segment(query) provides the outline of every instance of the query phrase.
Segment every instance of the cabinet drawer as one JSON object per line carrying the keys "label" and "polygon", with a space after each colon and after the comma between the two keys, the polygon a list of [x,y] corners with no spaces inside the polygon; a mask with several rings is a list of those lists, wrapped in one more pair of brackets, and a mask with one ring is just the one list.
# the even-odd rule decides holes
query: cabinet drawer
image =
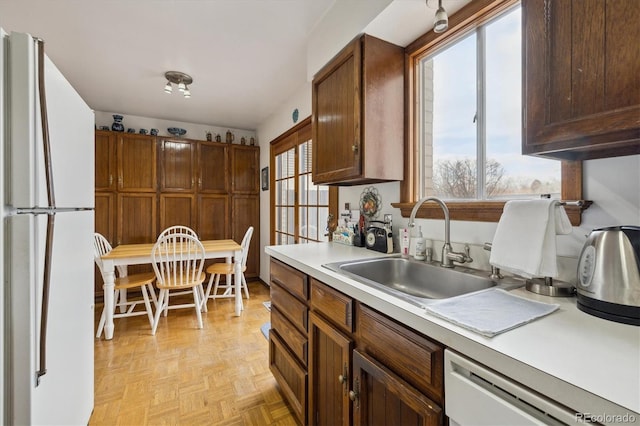
{"label": "cabinet drawer", "polygon": [[308,300],[308,280],[306,274],[299,271],[274,259],[271,260],[270,280],[283,287],[300,299],[305,301]]}
{"label": "cabinet drawer", "polygon": [[330,287],[312,278],[311,279],[311,305],[312,309],[323,314],[328,319],[343,330],[349,333],[353,332],[353,299]]}
{"label": "cabinet drawer", "polygon": [[276,330],[278,334],[291,350],[298,358],[305,367],[307,364],[307,353],[308,341],[307,337],[294,327],[274,305],[271,311],[271,329]]}
{"label": "cabinet drawer", "polygon": [[443,388],[444,374],[443,370],[444,358],[444,348],[440,345],[431,341],[414,331],[359,303],[357,320],[358,348],[383,364],[403,379],[439,404],[443,404]]}
{"label": "cabinet drawer", "polygon": [[283,394],[300,423],[304,425],[307,424],[307,398],[308,376],[306,370],[296,361],[294,356],[290,353],[276,332],[272,330],[269,334],[269,363],[270,369],[277,381]]}
{"label": "cabinet drawer", "polygon": [[272,305],[278,309],[295,326],[302,332],[305,333],[308,331],[308,309],[306,305],[294,297],[283,288],[274,282],[273,281],[270,290]]}

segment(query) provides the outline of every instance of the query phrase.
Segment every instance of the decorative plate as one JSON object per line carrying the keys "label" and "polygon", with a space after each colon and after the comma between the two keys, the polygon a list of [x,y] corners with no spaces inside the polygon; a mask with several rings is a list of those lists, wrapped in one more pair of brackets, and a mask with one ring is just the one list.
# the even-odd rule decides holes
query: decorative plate
{"label": "decorative plate", "polygon": [[374,187],[367,187],[362,193],[360,199],[360,210],[362,214],[366,216],[370,219],[376,217],[377,217],[382,205],[380,196],[377,189]]}
{"label": "decorative plate", "polygon": [[166,130],[169,132],[169,133],[175,136],[181,136],[185,135],[187,131],[185,129],[179,128],[171,127]]}

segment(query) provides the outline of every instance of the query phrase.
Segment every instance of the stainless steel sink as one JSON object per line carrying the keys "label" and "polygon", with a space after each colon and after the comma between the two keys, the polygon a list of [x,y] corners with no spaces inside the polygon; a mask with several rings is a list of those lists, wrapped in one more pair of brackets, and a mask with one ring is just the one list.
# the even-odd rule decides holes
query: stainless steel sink
{"label": "stainless steel sink", "polygon": [[503,288],[507,287],[514,288],[523,284],[511,281],[499,284],[486,276],[487,272],[461,267],[451,268],[444,268],[438,265],[400,257],[384,257],[350,261],[329,263],[322,266],[337,272],[364,284],[369,285],[419,306],[424,306],[438,299],[444,299],[493,287]]}

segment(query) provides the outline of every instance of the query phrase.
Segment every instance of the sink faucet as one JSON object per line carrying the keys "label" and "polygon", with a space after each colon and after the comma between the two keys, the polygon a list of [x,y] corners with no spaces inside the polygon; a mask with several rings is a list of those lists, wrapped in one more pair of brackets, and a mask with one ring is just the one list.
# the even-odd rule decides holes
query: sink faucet
{"label": "sink faucet", "polygon": [[448,268],[454,268],[454,262],[465,263],[474,261],[469,255],[470,251],[468,246],[465,247],[465,253],[454,252],[451,247],[450,240],[450,220],[448,206],[439,198],[431,196],[427,196],[419,200],[414,206],[410,215],[408,226],[410,228],[415,227],[415,217],[420,206],[427,201],[432,201],[438,204],[443,210],[445,222],[445,242],[442,249],[442,255],[441,266]]}

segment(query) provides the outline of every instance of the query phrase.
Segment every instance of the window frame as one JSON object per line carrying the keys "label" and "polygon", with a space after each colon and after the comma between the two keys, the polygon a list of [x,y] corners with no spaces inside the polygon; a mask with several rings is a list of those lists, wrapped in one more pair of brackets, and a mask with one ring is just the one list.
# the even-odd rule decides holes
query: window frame
{"label": "window frame", "polygon": [[[457,41],[479,26],[519,3],[521,0],[474,0],[450,17],[448,30],[440,34],[430,31],[421,36],[405,48],[405,147],[404,178],[400,185],[400,203],[391,203],[393,207],[400,209],[402,216],[408,218],[418,198],[419,159],[417,155],[417,145],[419,141],[416,119],[417,108],[416,103],[416,89],[418,85],[416,66],[420,59]],[[588,207],[591,203],[582,199],[582,162],[563,160],[561,164],[561,177],[562,181],[561,200],[582,200],[582,206],[564,206],[573,226],[580,225],[582,211]],[[447,201],[451,220],[498,222],[504,208],[505,200],[499,201],[477,200],[479,201]],[[431,203],[426,203],[419,207],[416,217],[426,219],[443,219],[444,215],[440,207]]]}
{"label": "window frame", "polygon": [[[287,131],[270,142],[270,160],[269,193],[270,203],[269,209],[270,215],[270,245],[276,245],[276,229],[275,224],[276,218],[275,205],[276,207],[275,174],[276,166],[275,162],[276,156],[293,148],[308,140],[312,140],[312,121],[310,116],[309,116]],[[337,218],[338,212],[338,187],[329,186],[329,200],[328,205],[330,214]],[[297,183],[298,175],[298,157],[296,153],[295,169],[296,168],[295,174],[296,188],[295,194],[294,223],[297,225],[299,222],[298,199],[299,195]],[[300,237],[298,227],[294,226],[294,244],[298,244]],[[303,238],[308,241],[316,241],[308,238]],[[324,231],[318,228],[319,233]]]}

